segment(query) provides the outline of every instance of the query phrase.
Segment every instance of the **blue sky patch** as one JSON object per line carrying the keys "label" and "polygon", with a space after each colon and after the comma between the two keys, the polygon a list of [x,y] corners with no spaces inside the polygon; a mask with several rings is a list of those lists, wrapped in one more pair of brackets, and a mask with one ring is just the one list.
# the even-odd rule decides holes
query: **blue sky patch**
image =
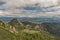
{"label": "blue sky patch", "polygon": [[0,5],[6,4],[5,3],[5,2],[0,1]]}

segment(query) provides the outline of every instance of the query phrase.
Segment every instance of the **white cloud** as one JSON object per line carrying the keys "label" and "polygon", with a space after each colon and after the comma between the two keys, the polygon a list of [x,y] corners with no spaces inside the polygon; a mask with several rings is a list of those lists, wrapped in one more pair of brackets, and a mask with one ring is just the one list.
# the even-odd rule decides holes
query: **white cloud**
{"label": "white cloud", "polygon": [[[48,7],[52,5],[55,5],[60,4],[60,3],[57,2],[60,0],[1,0],[7,3],[0,7],[6,8],[5,9],[5,11],[0,11],[0,15],[5,16],[14,17],[12,16],[16,17],[14,16],[21,17],[33,17],[46,16],[56,16],[60,15],[60,12],[56,11],[58,12],[47,12],[43,13],[45,12],[35,13],[31,13],[27,11],[25,11],[29,13],[24,13],[22,12],[26,10],[18,9],[16,9],[16,7],[20,7],[29,5],[33,5],[37,3],[39,3],[39,6],[44,7]],[[48,10],[60,8],[60,6],[56,7],[56,6],[52,8],[48,8]]]}
{"label": "white cloud", "polygon": [[9,7],[12,6],[23,6],[28,4],[32,4],[39,3],[43,6],[53,5],[57,4],[57,0],[4,0],[2,1],[8,2],[4,5]]}

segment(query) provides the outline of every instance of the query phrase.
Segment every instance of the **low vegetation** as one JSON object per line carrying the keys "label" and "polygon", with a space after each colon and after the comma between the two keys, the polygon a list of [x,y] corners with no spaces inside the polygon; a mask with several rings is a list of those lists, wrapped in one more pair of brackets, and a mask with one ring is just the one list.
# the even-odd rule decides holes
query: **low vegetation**
{"label": "low vegetation", "polygon": [[[26,22],[25,24],[24,22],[23,23],[18,20],[16,18],[12,20],[9,22],[7,23],[0,20],[0,40],[60,40],[60,36],[57,35],[54,35],[49,30],[51,30],[51,29],[48,30],[48,28],[47,27],[49,27],[49,25],[45,24],[43,25],[43,24],[35,24],[36,23]],[[46,25],[48,26],[46,27]],[[51,25],[51,24],[50,24]],[[48,30],[48,31],[47,30]],[[52,30],[53,31],[53,30]],[[54,32],[55,32],[55,31]]]}

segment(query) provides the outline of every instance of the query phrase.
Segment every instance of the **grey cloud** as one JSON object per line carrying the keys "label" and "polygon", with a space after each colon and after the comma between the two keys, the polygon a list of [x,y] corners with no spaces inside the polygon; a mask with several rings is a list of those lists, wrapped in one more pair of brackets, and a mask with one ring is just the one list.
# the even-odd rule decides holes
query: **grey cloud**
{"label": "grey cloud", "polygon": [[[45,14],[45,13],[49,14],[46,12],[55,12],[60,10],[60,8],[55,9],[54,7],[58,7],[53,3],[51,5],[49,1],[49,4],[47,1],[47,4],[45,0],[42,2],[39,1],[41,0],[37,1],[35,0],[31,0],[29,1],[31,2],[27,2],[30,0],[3,0],[3,2],[6,2],[1,4],[4,6],[0,6],[0,10],[8,12],[9,12],[11,13],[7,13],[10,14],[7,16],[11,15],[9,16],[16,16],[20,15],[21,17],[21,15],[25,16],[29,15],[27,16],[31,16],[32,13],[34,17],[35,16],[37,15],[40,16],[41,12]],[[4,14],[3,13],[3,15],[4,15]],[[51,15],[52,15],[52,14],[51,13]],[[47,15],[46,14],[46,16],[47,16]],[[6,15],[7,15],[7,14],[6,14]]]}
{"label": "grey cloud", "polygon": [[4,2],[0,1],[0,5],[3,5],[7,2]]}

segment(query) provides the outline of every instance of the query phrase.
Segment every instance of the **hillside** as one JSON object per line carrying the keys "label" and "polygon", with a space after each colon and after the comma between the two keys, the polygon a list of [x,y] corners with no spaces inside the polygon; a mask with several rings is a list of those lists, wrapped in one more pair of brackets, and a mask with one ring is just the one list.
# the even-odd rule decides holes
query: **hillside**
{"label": "hillside", "polygon": [[52,34],[59,35],[60,37],[60,23],[52,22],[42,22],[38,23],[30,22],[23,22],[23,24],[28,25],[30,26],[27,28],[31,29],[30,28],[35,30],[39,30],[40,32],[41,29],[48,32]]}
{"label": "hillside", "polygon": [[45,22],[47,23],[42,23],[44,28],[46,28],[48,32],[53,33],[51,34],[59,35],[60,37],[60,23],[49,23]]}
{"label": "hillside", "polygon": [[4,29],[0,27],[0,40],[17,40],[15,35],[7,30]]}
{"label": "hillside", "polygon": [[[59,34],[58,33],[60,32],[58,31],[59,30],[59,27],[60,25],[56,23],[39,23],[39,24],[37,23],[28,22],[27,20],[26,22],[21,22],[17,18],[12,19],[10,22],[7,23],[3,21],[2,20],[0,21],[0,35],[1,37],[0,36],[1,40],[5,40],[4,38],[6,37],[6,40],[60,40],[60,36],[58,36]],[[55,33],[56,31],[57,33]],[[53,33],[55,34],[53,35]],[[6,35],[4,35],[5,33]],[[58,35],[57,34],[58,34]]]}
{"label": "hillside", "polygon": [[23,24],[17,19],[15,18],[8,23],[8,24],[15,28],[16,31],[20,31],[20,30],[24,29],[24,28]]}

